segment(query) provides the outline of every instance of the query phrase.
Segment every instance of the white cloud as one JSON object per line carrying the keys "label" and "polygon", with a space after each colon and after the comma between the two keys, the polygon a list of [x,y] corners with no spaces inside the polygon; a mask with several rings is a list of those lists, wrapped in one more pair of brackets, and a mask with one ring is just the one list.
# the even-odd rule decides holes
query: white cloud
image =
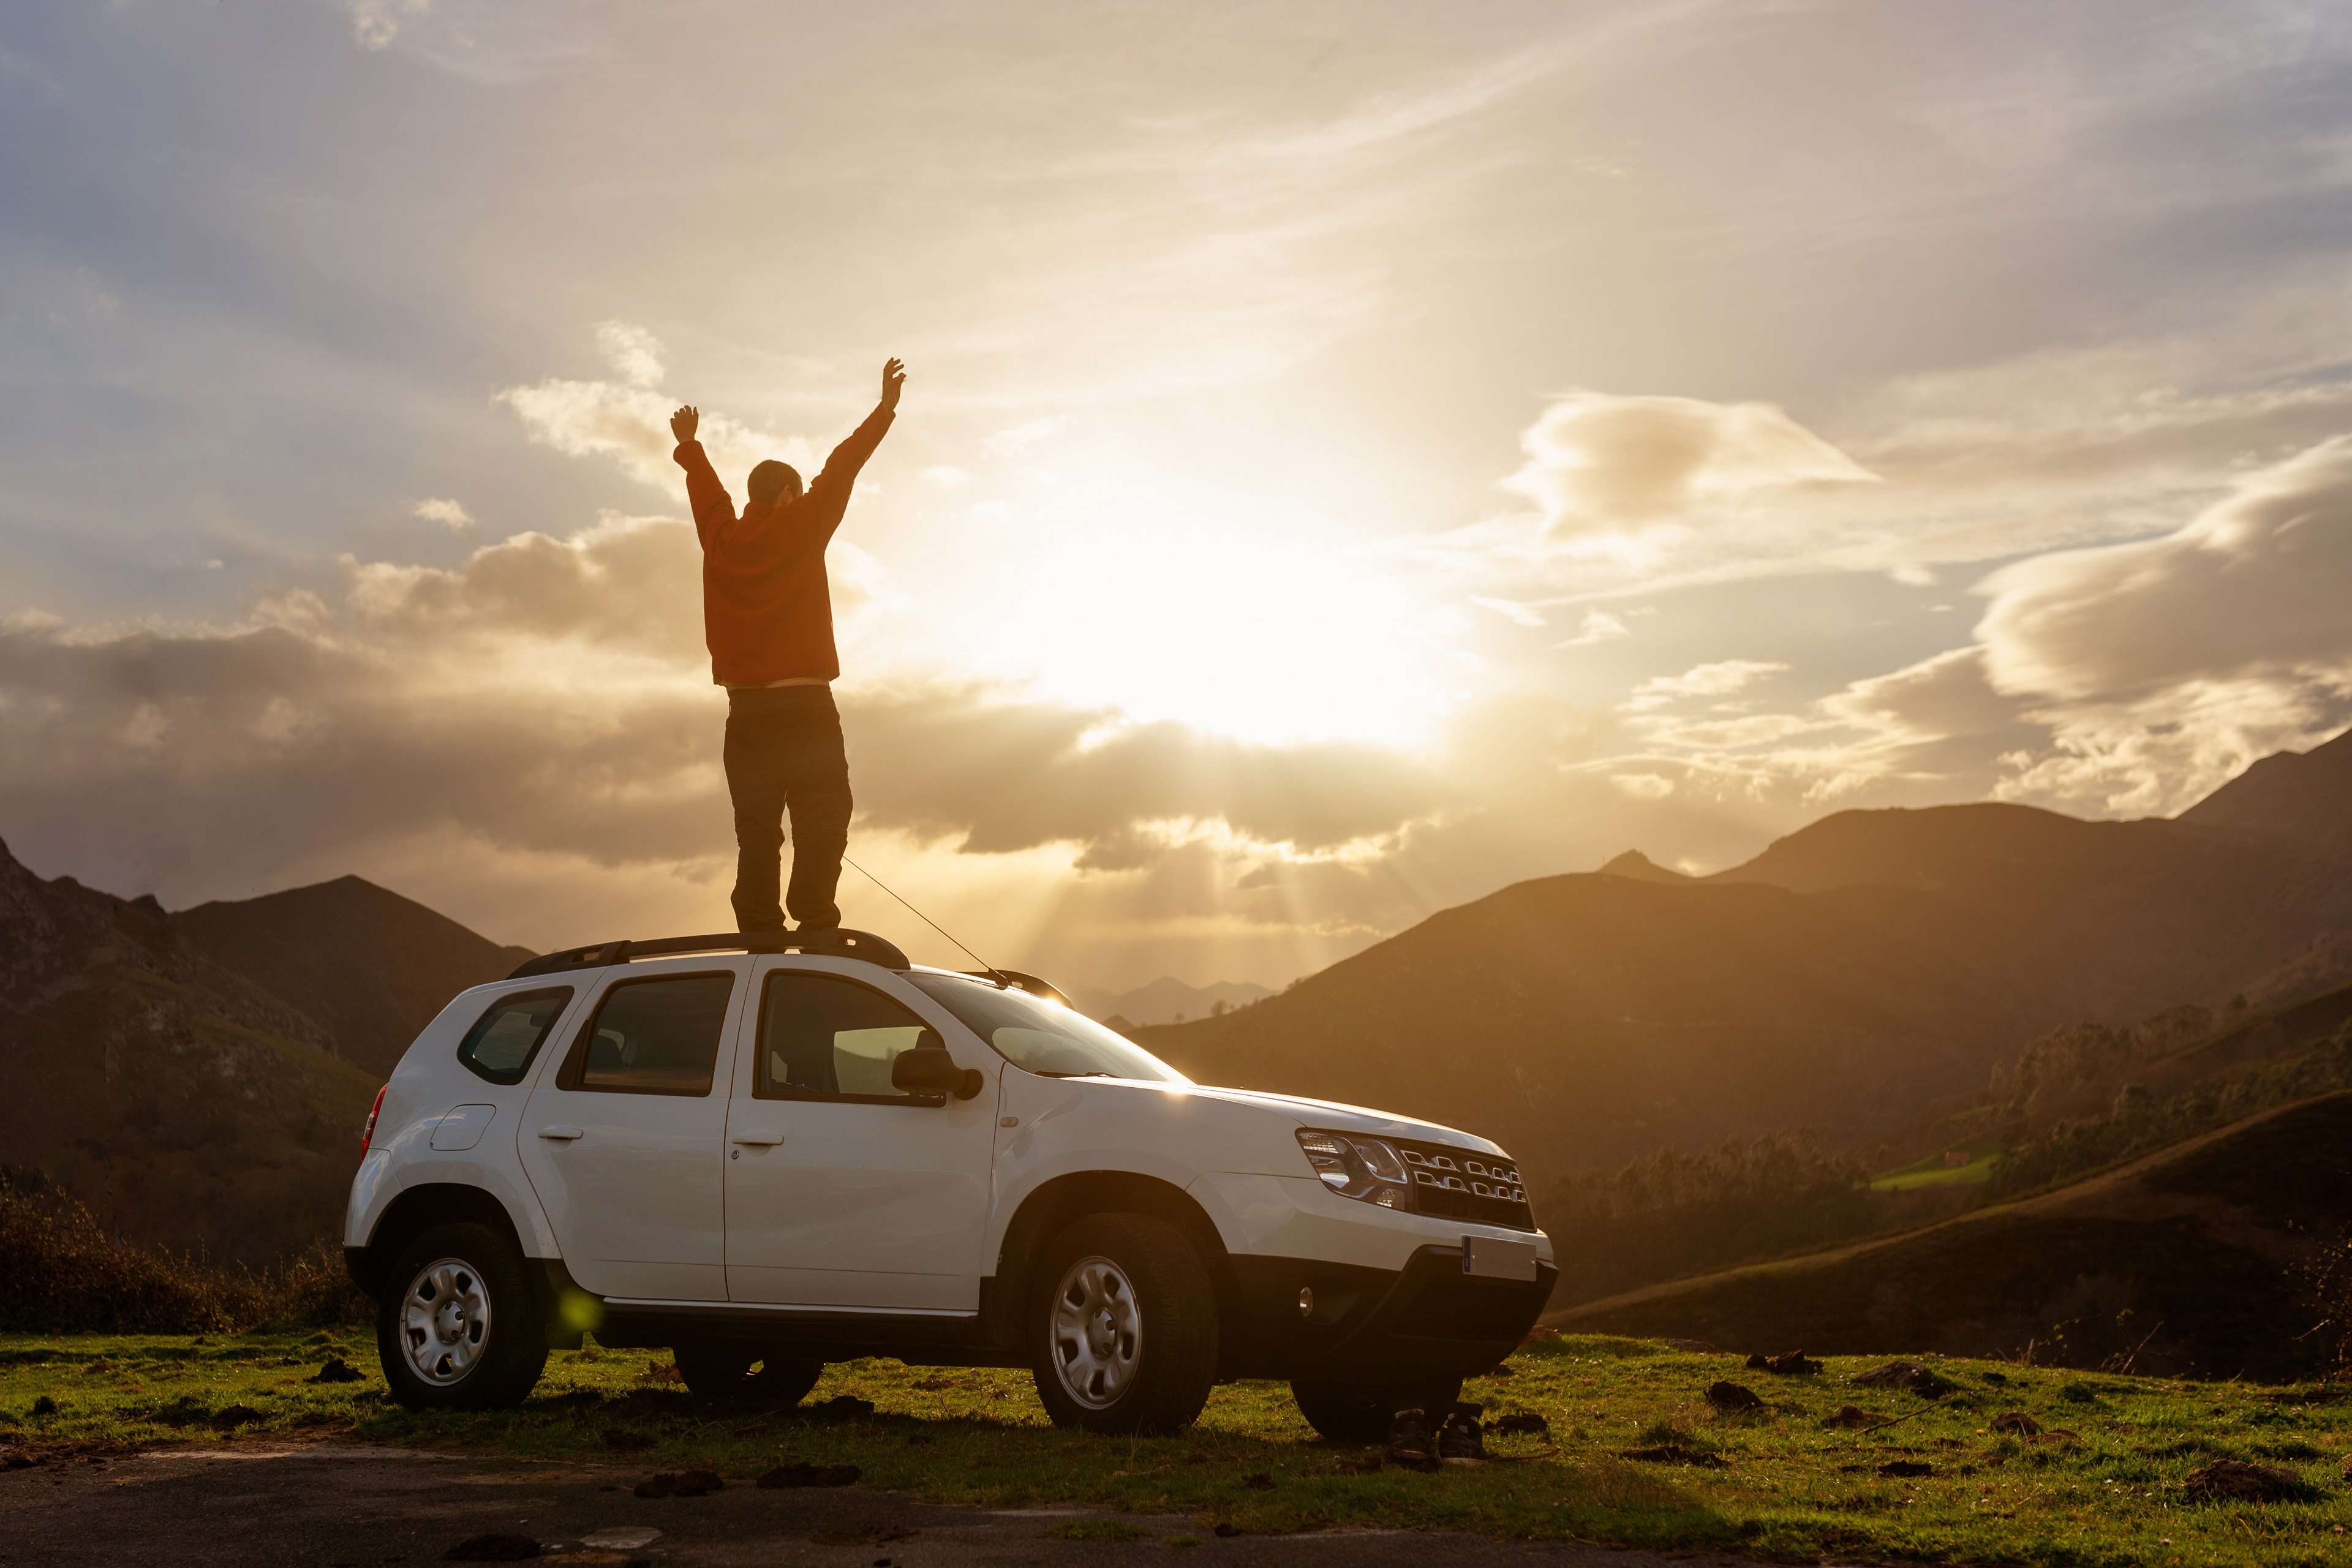
{"label": "white cloud", "polygon": [[970,483],[972,476],[966,470],[951,465],[940,464],[927,466],[919,470],[919,477],[937,488],[950,490],[961,488]]}
{"label": "white cloud", "polygon": [[2352,718],[2352,616],[2345,611],[2345,585],[2352,583],[2352,437],[2337,437],[2241,479],[2232,491],[2182,527],[2153,540],[2036,556],[1996,572],[1981,588],[1991,601],[1977,629],[1990,684],[2050,731],[2047,745],[2018,751],[2000,794],[2123,812],[2177,811],[2269,751],[2316,744]]}
{"label": "white cloud", "polygon": [[476,522],[460,502],[453,499],[429,498],[415,503],[412,515],[440,523],[453,532],[461,533],[475,528]]}
{"label": "white cloud", "polygon": [[1470,602],[1493,612],[1519,626],[1539,627],[1548,624],[1540,611],[1532,606],[1512,600],[1498,597],[1474,595]]}
{"label": "white cloud", "polygon": [[[676,405],[661,393],[636,384],[549,378],[532,385],[509,387],[496,394],[493,400],[514,409],[530,438],[570,456],[600,456],[613,458],[633,479],[682,496],[684,479],[672,456],[676,444],[668,424]],[[714,466],[740,503],[743,478],[760,459],[778,457],[809,475],[822,458],[819,449],[804,437],[780,437],[752,429],[730,416],[702,409],[698,437]]]}
{"label": "white cloud", "polygon": [[1738,692],[1764,677],[1787,671],[1790,667],[1784,663],[1742,659],[1708,662],[1691,668],[1679,675],[1654,677],[1638,686],[1625,706],[1637,710],[1657,708],[1674,700],[1694,697],[1724,696]]}
{"label": "white cloud", "polygon": [[1983,585],[1992,602],[1978,628],[1994,683],[2002,689],[2070,700],[2130,697],[2184,682],[2328,671],[2352,665],[2352,614],[2347,611],[2347,585],[2352,584],[2352,437],[2338,437],[2240,481],[2231,494],[2176,531],[2143,542],[2044,555],[2002,569]]}
{"label": "white cloud", "polygon": [[649,330],[614,319],[597,323],[595,330],[600,355],[631,386],[651,389],[659,387],[666,374],[663,345]]}
{"label": "white cloud", "polygon": [[1704,513],[1777,496],[1797,488],[1874,482],[1876,477],[1769,403],[1718,404],[1675,396],[1624,396],[1585,391],[1557,398],[1521,438],[1528,462],[1504,484],[1538,503],[1548,530],[1557,535],[1636,531],[1660,522],[1701,521]]}
{"label": "white cloud", "polygon": [[379,51],[388,47],[396,37],[401,19],[429,11],[432,0],[345,0],[344,8],[351,20],[354,40],[370,51]]}
{"label": "white cloud", "polygon": [[1578,636],[1552,645],[1556,649],[1588,646],[1631,636],[1629,628],[1616,616],[1597,610],[1589,612],[1583,616]]}
{"label": "white cloud", "polygon": [[984,438],[982,444],[984,450],[997,458],[1014,458],[1022,455],[1070,423],[1068,415],[1053,415],[1041,416],[1014,426],[1000,430]]}

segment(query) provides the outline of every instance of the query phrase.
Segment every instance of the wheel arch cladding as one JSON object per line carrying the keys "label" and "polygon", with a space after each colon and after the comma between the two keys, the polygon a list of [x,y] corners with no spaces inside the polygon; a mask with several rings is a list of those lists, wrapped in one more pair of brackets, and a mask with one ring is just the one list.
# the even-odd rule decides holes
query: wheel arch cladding
{"label": "wheel arch cladding", "polygon": [[[517,1226],[499,1198],[482,1189],[457,1184],[428,1184],[404,1191],[387,1205],[365,1247],[347,1250],[347,1258],[355,1282],[372,1298],[380,1300],[387,1285],[386,1272],[410,1242],[436,1226],[450,1223],[478,1223],[498,1231],[520,1258],[524,1253]],[[527,1270],[537,1296],[536,1270]],[[534,1307],[544,1312],[549,1303],[535,1300]]]}
{"label": "wheel arch cladding", "polygon": [[1173,1226],[1201,1258],[1215,1291],[1221,1329],[1232,1330],[1242,1309],[1238,1281],[1221,1236],[1204,1210],[1187,1192],[1164,1179],[1134,1173],[1097,1171],[1071,1173],[1044,1184],[1025,1198],[1007,1227],[997,1262],[998,1295],[1007,1315],[998,1328],[1012,1331],[1012,1309],[1039,1285],[1035,1270],[1044,1249],[1069,1226],[1092,1214],[1131,1213],[1151,1215]]}

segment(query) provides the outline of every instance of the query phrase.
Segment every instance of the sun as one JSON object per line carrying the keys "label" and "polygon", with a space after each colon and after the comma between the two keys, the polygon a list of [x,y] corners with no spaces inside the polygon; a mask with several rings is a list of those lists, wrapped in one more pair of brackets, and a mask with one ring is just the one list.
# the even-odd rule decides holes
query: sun
{"label": "sun", "polygon": [[1424,738],[1448,706],[1424,606],[1403,574],[1378,552],[1318,522],[1245,498],[1175,493],[1121,473],[1066,476],[1045,506],[1003,616],[992,628],[996,651],[1054,695],[1080,705],[1115,707],[1134,721],[1170,721],[1271,745],[1344,738],[1407,747]]}

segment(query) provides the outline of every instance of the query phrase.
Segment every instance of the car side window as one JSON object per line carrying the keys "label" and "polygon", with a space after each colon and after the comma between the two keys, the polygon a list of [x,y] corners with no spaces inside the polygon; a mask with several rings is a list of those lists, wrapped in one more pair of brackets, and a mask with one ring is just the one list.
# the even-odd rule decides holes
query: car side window
{"label": "car side window", "polygon": [[709,1094],[734,977],[730,972],[619,981],[606,992],[575,1043],[558,1081],[566,1089],[692,1096]]}
{"label": "car side window", "polygon": [[913,1047],[927,1026],[908,1007],[867,986],[836,975],[781,970],[769,975],[763,994],[755,1099],[823,1099],[873,1103],[937,1104],[937,1096],[913,1096],[895,1089],[891,1082],[892,1065],[899,1053]]}
{"label": "car side window", "polygon": [[549,1033],[574,994],[567,985],[507,995],[497,1000],[467,1032],[458,1047],[457,1058],[471,1072],[495,1085],[519,1084]]}

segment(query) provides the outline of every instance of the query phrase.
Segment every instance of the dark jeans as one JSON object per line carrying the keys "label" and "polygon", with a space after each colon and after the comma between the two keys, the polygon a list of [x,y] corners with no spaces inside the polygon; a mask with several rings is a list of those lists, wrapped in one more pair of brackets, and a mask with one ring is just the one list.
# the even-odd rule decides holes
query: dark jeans
{"label": "dark jeans", "polygon": [[739,847],[738,873],[731,900],[740,931],[780,929],[785,924],[779,891],[783,816],[789,809],[794,851],[787,901],[793,919],[802,926],[832,927],[841,922],[835,895],[853,805],[840,720],[828,686],[730,690],[723,754]]}

